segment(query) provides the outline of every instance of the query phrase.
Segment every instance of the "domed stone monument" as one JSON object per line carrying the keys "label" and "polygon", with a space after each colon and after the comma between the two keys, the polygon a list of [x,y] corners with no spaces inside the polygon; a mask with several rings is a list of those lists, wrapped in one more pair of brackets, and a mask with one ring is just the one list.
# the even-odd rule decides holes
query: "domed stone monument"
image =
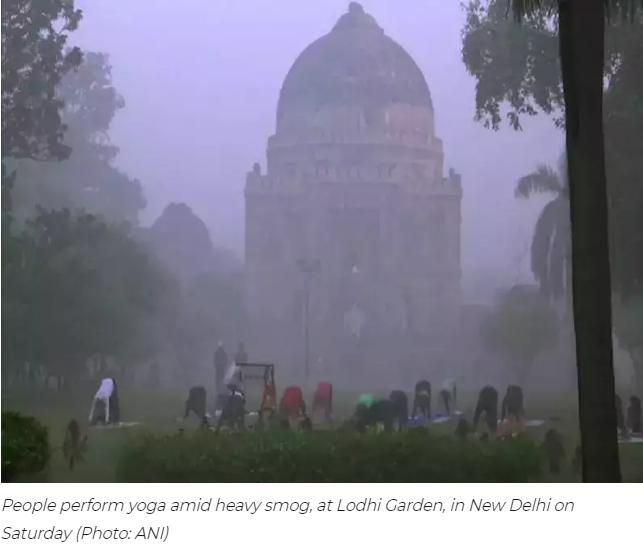
{"label": "domed stone monument", "polygon": [[364,375],[398,380],[401,368],[411,381],[416,373],[425,372],[432,362],[444,362],[444,348],[457,323],[460,310],[460,234],[461,184],[456,172],[443,175],[443,146],[434,131],[434,113],[429,89],[420,68],[402,47],[384,33],[373,17],[354,1],[329,33],[312,43],[296,59],[283,83],[277,108],[276,133],[268,139],[266,172],[256,163],[246,181],[246,298],[255,350],[286,368],[290,376],[303,378],[311,358],[321,357],[332,368],[336,380],[354,380]]}

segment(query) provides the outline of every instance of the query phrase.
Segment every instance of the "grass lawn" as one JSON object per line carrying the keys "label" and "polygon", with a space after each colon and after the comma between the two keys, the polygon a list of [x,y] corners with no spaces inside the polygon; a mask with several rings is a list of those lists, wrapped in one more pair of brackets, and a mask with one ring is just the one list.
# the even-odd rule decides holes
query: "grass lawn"
{"label": "grass lawn", "polygon": [[[133,427],[116,429],[90,428],[87,423],[91,392],[76,395],[44,390],[29,393],[14,390],[2,394],[2,410],[14,410],[37,418],[49,428],[52,456],[47,472],[37,479],[55,482],[104,482],[115,481],[115,465],[122,446],[130,437],[135,439],[148,431],[173,433],[183,426],[188,430],[196,429],[198,423],[196,419],[190,419],[184,424],[177,419],[182,415],[185,395],[181,393],[163,392],[146,393],[139,391],[121,390],[121,408],[123,412],[123,421],[134,421],[141,424]],[[555,427],[563,434],[567,455],[564,471],[556,477],[545,475],[544,481],[570,482],[578,480],[571,469],[569,462],[578,443],[579,435],[574,395],[551,397],[535,397],[526,403],[529,419],[542,419],[547,422],[542,426],[528,429],[529,435],[537,442],[541,442],[544,434],[548,428]],[[71,418],[76,418],[89,436],[88,447],[84,460],[71,472],[67,467],[60,451],[66,426]],[[623,478],[629,482],[643,482],[643,444],[623,444],[620,449]],[[350,415],[357,393],[339,392],[335,396],[335,418],[340,421]],[[458,408],[471,420],[475,395],[459,396]],[[431,425],[431,431],[437,433],[453,433],[456,424],[452,421],[446,423]],[[433,408],[439,412],[439,404],[434,403]],[[388,394],[374,391],[377,396]]]}

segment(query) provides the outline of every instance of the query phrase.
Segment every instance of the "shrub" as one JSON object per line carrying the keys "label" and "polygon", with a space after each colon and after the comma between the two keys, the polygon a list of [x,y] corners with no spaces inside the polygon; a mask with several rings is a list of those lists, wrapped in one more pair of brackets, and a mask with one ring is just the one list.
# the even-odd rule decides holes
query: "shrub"
{"label": "shrub", "polygon": [[540,474],[541,456],[535,445],[525,438],[483,444],[457,440],[449,436],[434,436],[425,429],[414,429],[400,433],[369,435],[328,431],[308,433],[290,432],[223,434],[201,431],[193,434],[161,435],[146,434],[126,443],[119,458],[116,472],[117,480],[125,482],[405,482],[521,482],[535,479]]}
{"label": "shrub", "polygon": [[19,475],[40,473],[47,465],[50,455],[47,430],[39,421],[32,417],[24,416],[15,412],[3,412],[1,422],[2,458],[2,482],[15,480]]}

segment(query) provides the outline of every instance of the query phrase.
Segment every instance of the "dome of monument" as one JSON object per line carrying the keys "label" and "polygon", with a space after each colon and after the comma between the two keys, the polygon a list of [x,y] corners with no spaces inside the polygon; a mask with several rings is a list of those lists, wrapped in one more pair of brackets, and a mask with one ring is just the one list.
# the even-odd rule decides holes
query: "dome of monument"
{"label": "dome of monument", "polygon": [[[398,44],[386,35],[372,16],[366,13],[361,5],[356,2],[351,2],[347,13],[341,16],[332,30],[308,46],[298,57],[287,74],[280,93],[277,112],[277,128],[309,126],[319,126],[320,114],[332,110],[359,109],[366,114],[379,112],[393,105],[409,106],[432,112],[430,91],[422,72],[409,54]],[[375,116],[378,121],[384,118]]]}

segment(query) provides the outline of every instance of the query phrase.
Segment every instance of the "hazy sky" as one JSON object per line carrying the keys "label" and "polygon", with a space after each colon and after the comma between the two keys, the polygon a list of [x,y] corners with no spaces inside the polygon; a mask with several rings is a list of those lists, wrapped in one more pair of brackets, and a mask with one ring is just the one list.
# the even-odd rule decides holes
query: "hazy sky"
{"label": "hazy sky", "polygon": [[[215,243],[243,252],[243,190],[246,173],[257,160],[265,167],[266,138],[274,132],[277,99],[282,81],[297,55],[313,40],[328,32],[347,8],[348,0],[89,0],[75,0],[85,15],[72,41],[85,49],[110,53],[115,85],[125,98],[126,106],[115,119],[111,133],[112,141],[122,149],[117,164],[143,183],[148,204],[141,221],[148,225],[170,201],[186,202],[208,225]],[[540,203],[519,201],[512,195],[516,180],[542,162],[555,164],[563,148],[563,136],[546,117],[527,121],[521,134],[508,129],[495,133],[474,122],[474,79],[467,74],[461,59],[461,31],[464,19],[459,0],[362,0],[362,4],[392,38],[399,42],[414,58],[427,78],[436,112],[436,131],[445,143],[445,170],[452,166],[463,175],[463,271],[466,297],[477,295],[483,279],[491,285],[529,279],[528,244]]]}

